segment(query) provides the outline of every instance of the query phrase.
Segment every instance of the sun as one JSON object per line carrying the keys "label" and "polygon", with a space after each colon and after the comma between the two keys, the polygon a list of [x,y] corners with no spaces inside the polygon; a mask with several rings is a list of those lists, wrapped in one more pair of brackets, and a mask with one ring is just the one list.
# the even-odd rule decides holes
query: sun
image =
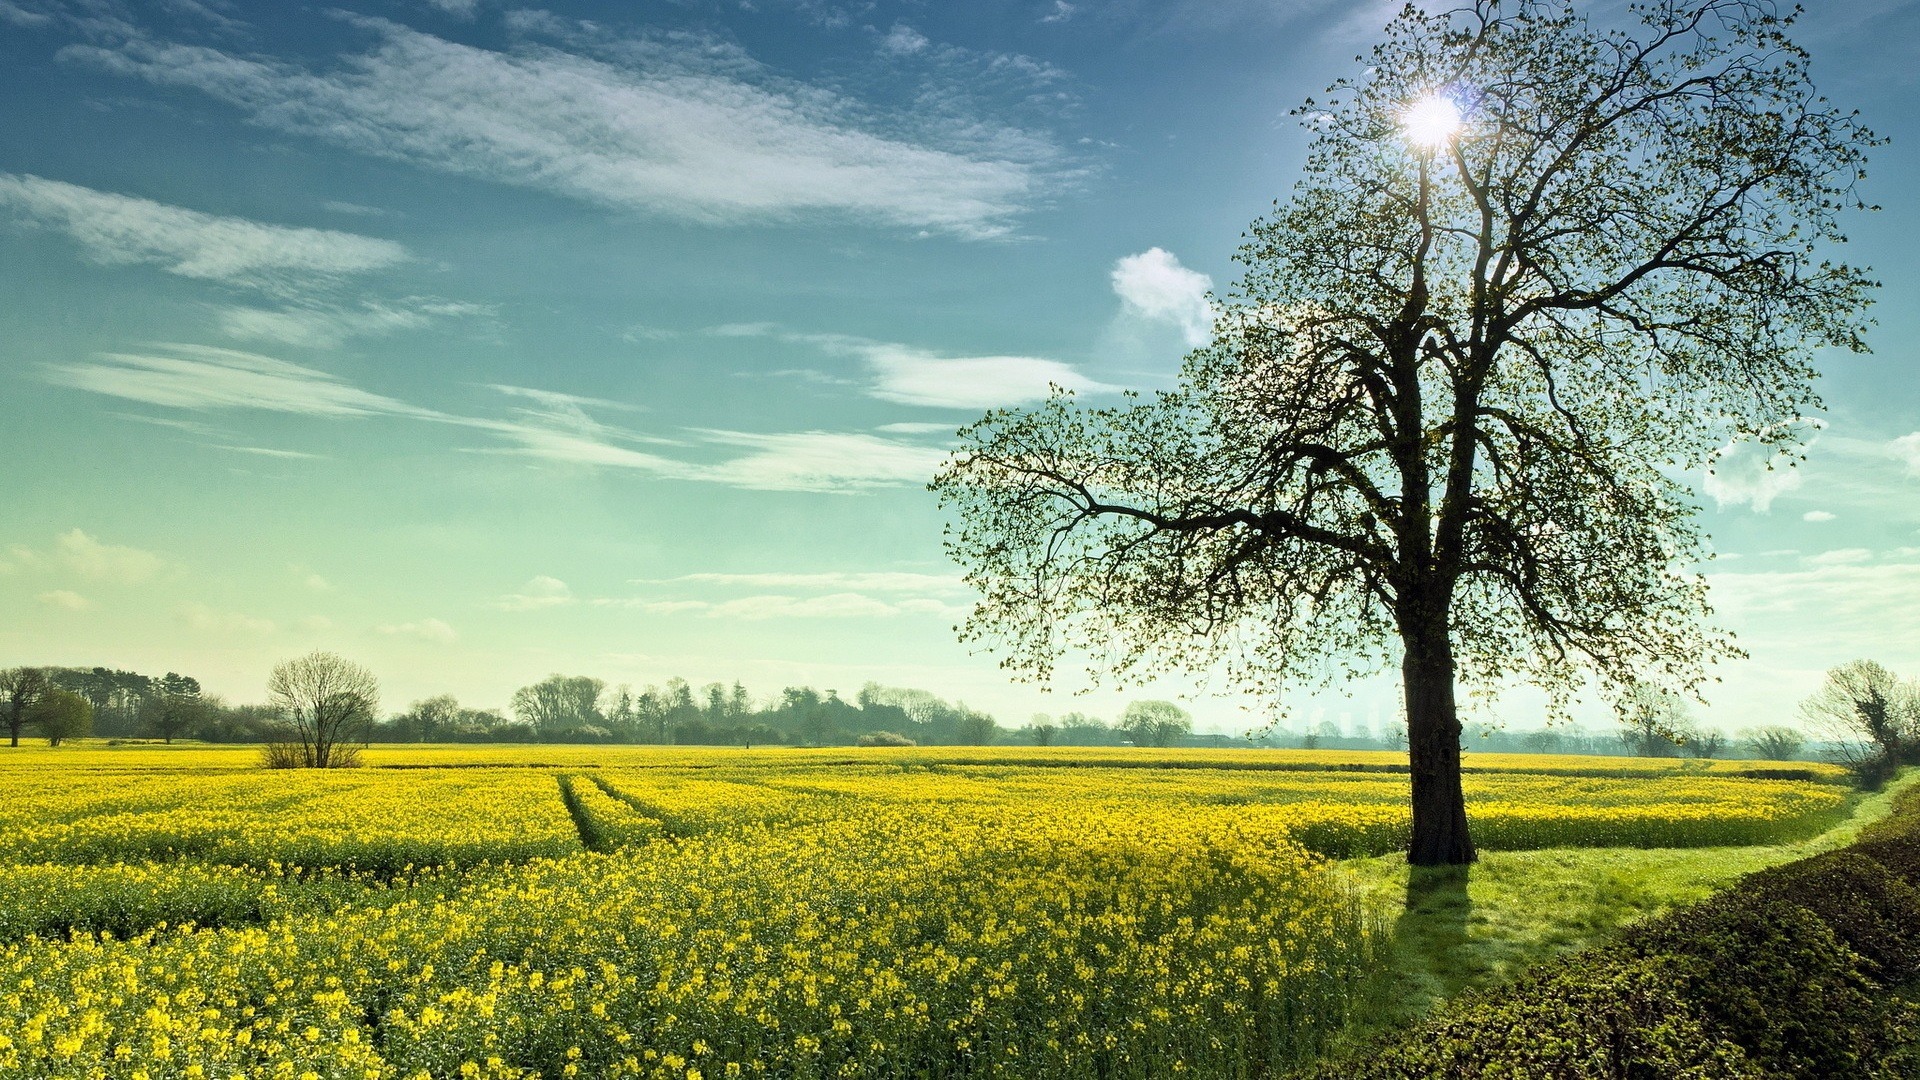
{"label": "sun", "polygon": [[1437,148],[1447,143],[1462,126],[1463,120],[1459,107],[1452,99],[1442,95],[1430,95],[1417,101],[1406,110],[1401,119],[1402,128],[1409,141],[1419,146]]}

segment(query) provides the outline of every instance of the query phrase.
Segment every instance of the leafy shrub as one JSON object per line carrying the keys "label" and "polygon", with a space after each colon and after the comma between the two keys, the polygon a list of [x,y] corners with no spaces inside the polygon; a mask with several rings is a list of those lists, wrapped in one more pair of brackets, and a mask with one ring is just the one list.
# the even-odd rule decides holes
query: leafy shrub
{"label": "leafy shrub", "polygon": [[[262,766],[269,769],[294,769],[318,767],[315,753],[311,747],[289,742],[270,742],[262,747],[260,758]],[[330,755],[325,768],[357,768],[361,763],[360,746],[337,745],[330,748]]]}
{"label": "leafy shrub", "polygon": [[884,731],[878,731],[859,736],[856,740],[856,745],[862,747],[912,747],[918,745],[914,740],[892,732]]}

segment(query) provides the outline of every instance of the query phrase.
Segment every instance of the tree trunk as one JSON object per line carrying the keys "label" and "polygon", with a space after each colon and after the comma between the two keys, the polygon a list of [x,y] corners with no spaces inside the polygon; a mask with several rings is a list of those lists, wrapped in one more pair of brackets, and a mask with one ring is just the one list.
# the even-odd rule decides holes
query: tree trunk
{"label": "tree trunk", "polygon": [[1455,700],[1455,671],[1451,641],[1442,618],[1439,627],[1408,626],[1403,629],[1405,652],[1402,665],[1411,771],[1412,829],[1408,858],[1412,866],[1465,865],[1476,861],[1476,852],[1470,837],[1462,785],[1460,740],[1462,732]]}

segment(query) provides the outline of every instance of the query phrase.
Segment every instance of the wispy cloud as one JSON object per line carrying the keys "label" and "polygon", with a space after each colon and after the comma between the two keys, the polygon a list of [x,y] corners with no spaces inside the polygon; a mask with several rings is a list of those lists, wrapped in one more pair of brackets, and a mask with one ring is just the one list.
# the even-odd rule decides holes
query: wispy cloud
{"label": "wispy cloud", "polygon": [[155,553],[132,547],[104,543],[76,527],[57,538],[55,548],[58,558],[70,569],[88,579],[134,584],[146,582],[156,576],[166,565]]}
{"label": "wispy cloud", "polygon": [[[932,615],[950,618],[963,613],[965,608],[949,599],[967,591],[957,576],[897,571],[773,572],[702,572],[655,579],[636,579],[630,583],[653,591],[696,591],[707,595],[699,597],[651,596],[593,599],[593,605],[636,609],[659,615],[685,614],[718,619],[758,620],[792,618],[882,618],[909,615]],[[788,590],[717,599],[711,597],[714,590]]]}
{"label": "wispy cloud", "polygon": [[85,597],[71,590],[59,589],[40,593],[37,598],[40,602],[49,606],[75,612],[87,610],[93,606],[92,602]]}
{"label": "wispy cloud", "polygon": [[604,31],[546,16],[509,21],[526,39],[507,52],[450,42],[379,19],[348,19],[377,40],[371,49],[324,70],[133,35],[115,45],[70,45],[61,55],[158,84],[192,87],[243,110],[258,124],[326,140],[368,154],[559,194],[605,206],[708,224],[791,220],[821,213],[972,237],[1006,235],[1015,216],[1042,195],[1057,150],[1044,138],[982,122],[949,135],[885,128],[856,103],[822,89],[782,80],[731,46],[684,35],[609,37]]}
{"label": "wispy cloud", "polygon": [[1887,447],[1888,454],[1904,462],[1910,473],[1920,477],[1920,431],[1891,440]]}
{"label": "wispy cloud", "polygon": [[333,419],[389,417],[423,421],[488,433],[500,442],[479,451],[514,454],[556,463],[631,470],[663,478],[765,490],[855,493],[881,487],[924,483],[944,461],[945,452],[922,443],[859,432],[812,431],[763,433],[696,428],[673,438],[630,431],[598,421],[587,408],[632,408],[600,399],[504,385],[494,389],[526,403],[500,418],[460,415],[418,406],[356,387],[326,372],[255,353],[174,343],[138,353],[108,353],[88,361],[45,365],[45,377],[56,384],[152,405],[191,410],[260,410]]}
{"label": "wispy cloud", "polygon": [[674,599],[659,600],[642,598],[594,601],[598,605],[630,608],[657,615],[690,614],[706,618],[751,621],[790,619],[884,618],[915,614],[951,617],[962,609],[936,600],[921,598],[883,600],[853,591],[810,596],[762,594],[719,601]]}
{"label": "wispy cloud", "polygon": [[20,221],[66,233],[94,261],[111,265],[155,265],[180,276],[283,293],[315,278],[337,278],[386,268],[409,260],[407,249],[395,242],[346,232],[266,224],[242,218],[215,215],[130,196],[115,194],[30,175],[0,173],[0,205]]}
{"label": "wispy cloud", "polygon": [[699,467],[697,477],[733,486],[765,490],[835,493],[926,483],[946,460],[946,450],[864,434],[821,431],[764,434],[732,431],[710,430],[700,433],[713,442],[747,448],[749,452],[733,459]]}
{"label": "wispy cloud", "polygon": [[44,552],[20,544],[12,546],[8,552],[12,562],[0,567],[5,573],[21,569],[65,571],[91,581],[121,584],[142,584],[154,579],[167,567],[167,562],[155,553],[134,547],[105,543],[81,529],[74,528],[55,537],[52,547]]}
{"label": "wispy cloud", "polygon": [[1121,388],[1087,377],[1071,365],[1058,360],[1025,356],[946,356],[913,346],[846,335],[787,331],[773,324],[752,323],[715,326],[707,332],[715,336],[744,338],[764,337],[792,344],[809,345],[831,355],[855,358],[863,362],[868,376],[864,392],[877,399],[913,406],[978,409],[1020,404],[1046,398],[1053,387],[1088,393],[1114,392]]}
{"label": "wispy cloud", "polygon": [[248,409],[336,418],[387,415],[446,420],[446,415],[356,388],[324,372],[256,353],[188,344],[166,344],[144,353],[105,353],[91,361],[46,365],[49,381],[82,390],[160,406],[195,410]]}
{"label": "wispy cloud", "polygon": [[273,634],[278,626],[271,620],[236,612],[221,611],[198,602],[185,605],[180,610],[180,617],[188,626],[196,630],[207,632],[253,636],[265,636]]}
{"label": "wispy cloud", "polygon": [[381,336],[399,331],[424,329],[443,319],[491,315],[493,307],[432,297],[407,297],[393,300],[362,300],[350,303],[311,298],[276,309],[234,304],[217,309],[217,325],[228,336],[247,341],[265,341],[305,348],[331,348],[351,338]]}
{"label": "wispy cloud", "polygon": [[1124,313],[1143,320],[1169,324],[1179,329],[1186,343],[1196,347],[1206,342],[1212,334],[1214,311],[1208,295],[1213,283],[1208,275],[1184,267],[1174,255],[1155,246],[1144,252],[1118,259],[1110,275],[1113,291],[1121,298]]}
{"label": "wispy cloud", "polygon": [[458,635],[448,623],[436,618],[427,618],[415,621],[397,624],[387,624],[376,627],[377,632],[383,635],[407,637],[438,644],[446,644],[457,640]]}
{"label": "wispy cloud", "polygon": [[1825,551],[1805,558],[1809,566],[1822,567],[1857,565],[1873,561],[1874,554],[1869,548],[1851,547]]}
{"label": "wispy cloud", "polygon": [[734,587],[820,589],[839,591],[896,592],[964,592],[965,585],[958,576],[896,571],[834,571],[830,572],[763,572],[735,573],[703,572],[656,579],[636,579],[629,583],[639,585],[665,585],[680,584]]}
{"label": "wispy cloud", "polygon": [[[1920,662],[1920,563],[1913,554],[1895,551],[1878,558],[1854,559],[1850,553],[1838,559],[1811,558],[1799,569],[1775,571],[1717,572],[1708,575],[1716,611],[1747,640],[1771,644],[1780,654],[1806,658],[1816,668],[1860,655],[1871,655],[1899,668]],[[1819,653],[1808,653],[1817,644]]]}
{"label": "wispy cloud", "polygon": [[531,579],[516,592],[501,597],[491,605],[499,610],[514,611],[528,611],[570,605],[577,602],[570,588],[565,582],[551,576],[541,575]]}

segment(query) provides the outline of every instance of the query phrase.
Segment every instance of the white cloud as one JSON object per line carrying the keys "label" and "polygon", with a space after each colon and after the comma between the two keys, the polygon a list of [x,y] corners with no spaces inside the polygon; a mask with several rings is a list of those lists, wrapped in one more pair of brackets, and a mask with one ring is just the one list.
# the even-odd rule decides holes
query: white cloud
{"label": "white cloud", "polygon": [[450,625],[440,619],[427,618],[421,620],[399,624],[380,625],[375,629],[383,635],[412,637],[425,641],[444,644],[457,640],[457,634]]}
{"label": "white cloud", "polygon": [[0,205],[25,222],[63,231],[97,262],[115,265],[150,264],[184,277],[281,291],[310,278],[330,279],[382,269],[408,260],[406,248],[391,241],[331,230],[270,225],[235,217],[225,217],[28,175],[0,173]]}
{"label": "white cloud", "polygon": [[1049,13],[1039,20],[1043,23],[1063,23],[1070,19],[1075,12],[1077,6],[1064,0],[1054,0],[1053,6]]}
{"label": "white cloud", "polygon": [[1893,439],[1888,445],[1888,452],[1905,463],[1909,471],[1916,476],[1920,476],[1920,431]]}
{"label": "white cloud", "polygon": [[1047,397],[1052,386],[1083,392],[1105,392],[1119,389],[1083,376],[1069,364],[1047,359],[1021,356],[941,357],[926,351],[895,344],[875,343],[858,347],[875,378],[868,393],[879,399],[908,405],[976,409],[1024,403]]}
{"label": "white cloud", "polygon": [[[1767,512],[1776,498],[1799,487],[1802,479],[1793,453],[1778,451],[1753,439],[1740,439],[1730,443],[1717,452],[1703,476],[1702,489],[1720,507],[1747,505],[1757,512]],[[1810,437],[1804,445],[1811,446]]]}
{"label": "white cloud", "polygon": [[320,574],[312,572],[304,572],[296,566],[294,573],[300,576],[301,582],[309,591],[320,593],[327,593],[335,590],[334,584]]}
{"label": "white cloud", "polygon": [[540,575],[531,579],[516,593],[503,596],[492,605],[498,609],[510,611],[528,611],[573,604],[577,601],[566,583],[550,576]]}
{"label": "white cloud", "polygon": [[1822,510],[1810,510],[1802,515],[1802,519],[1807,522],[1820,523],[1835,520],[1836,515],[1830,512]]}
{"label": "white cloud", "polygon": [[683,35],[618,40],[556,19],[522,18],[510,24],[520,32],[571,35],[561,46],[526,43],[503,53],[454,43],[381,20],[352,18],[353,25],[378,36],[373,48],[324,70],[239,56],[211,48],[132,38],[115,47],[71,46],[61,55],[161,84],[194,87],[249,113],[260,124],[417,165],[565,195],[592,203],[708,224],[787,220],[820,213],[975,237],[1005,234],[1011,218],[1040,194],[1057,151],[1046,139],[981,121],[949,126],[945,135],[890,133],[860,119],[861,107],[823,89],[783,82],[734,48]]}
{"label": "white cloud", "polygon": [[165,562],[157,555],[137,548],[106,544],[76,527],[55,540],[55,555],[67,568],[87,579],[132,584],[148,581],[162,570]]}
{"label": "white cloud", "polygon": [[37,599],[44,604],[70,611],[83,611],[93,606],[91,601],[75,592],[63,589],[43,592],[38,595]]}
{"label": "white cloud", "polygon": [[270,620],[235,612],[221,612],[201,603],[191,603],[180,609],[181,616],[187,625],[197,630],[222,633],[264,636],[272,634],[276,628],[275,623]]}
{"label": "white cloud", "polygon": [[1119,258],[1111,273],[1112,288],[1122,301],[1124,311],[1139,318],[1170,324],[1180,329],[1187,344],[1198,347],[1211,337],[1214,312],[1207,295],[1213,284],[1208,275],[1183,267],[1175,256],[1161,248],[1155,247],[1144,252]]}
{"label": "white cloud", "polygon": [[926,36],[904,24],[896,24],[882,39],[880,43],[881,52],[892,55],[909,55],[925,51],[930,43]]}
{"label": "white cloud", "polygon": [[1823,567],[1857,565],[1872,561],[1874,554],[1870,549],[1854,547],[1826,551],[1807,557],[1806,561],[1810,566]]}
{"label": "white cloud", "polygon": [[203,346],[177,344],[160,346],[150,353],[106,353],[89,362],[47,365],[49,379],[61,385],[150,404],[187,409],[253,409],[336,418],[387,415],[447,420],[446,416],[350,386],[326,373],[259,354]]}

